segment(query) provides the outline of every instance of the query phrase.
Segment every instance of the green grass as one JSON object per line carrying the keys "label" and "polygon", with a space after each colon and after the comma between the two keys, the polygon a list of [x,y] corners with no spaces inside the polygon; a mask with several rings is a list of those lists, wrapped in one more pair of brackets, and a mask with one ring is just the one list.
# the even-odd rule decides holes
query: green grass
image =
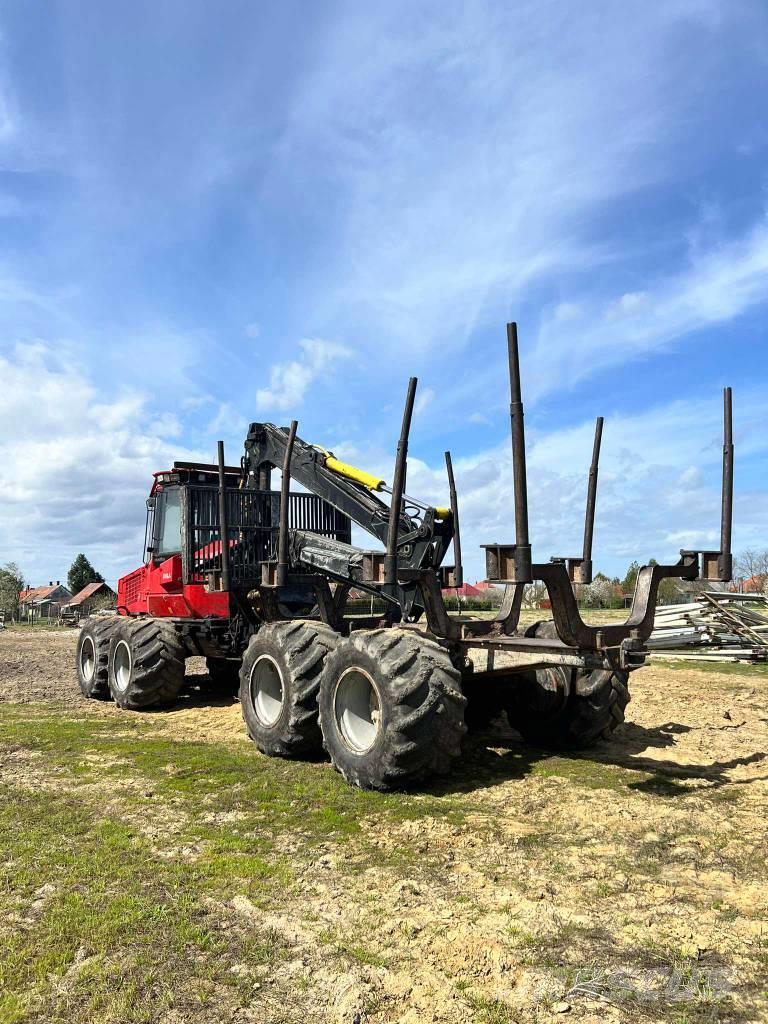
{"label": "green grass", "polygon": [[[0,789],[0,908],[3,921],[15,914],[14,927],[0,931],[0,1023],[11,1024],[27,1020],[147,1021],[156,1019],[157,1007],[184,1007],[194,992],[194,1002],[204,1007],[215,997],[239,1001],[238,979],[229,969],[242,958],[251,963],[270,962],[280,955],[280,947],[269,937],[230,932],[224,940],[202,897],[209,883],[220,874],[217,860],[195,865],[159,859],[150,844],[127,823],[98,816],[80,800],[64,794],[22,792],[3,785]],[[266,871],[249,863],[240,866],[252,889],[265,889],[265,879],[280,869]],[[43,878],[50,889],[39,889]]]}
{"label": "green grass", "polygon": [[66,717],[66,712],[5,704],[0,725],[0,743],[45,754],[45,763],[83,783],[112,780],[117,788],[139,780],[148,785],[145,791],[125,790],[120,796],[128,803],[141,804],[153,799],[165,804],[176,802],[191,811],[203,809],[208,814],[246,809],[250,825],[298,832],[308,843],[332,837],[336,841],[360,833],[360,820],[372,814],[394,821],[424,817],[443,818],[457,825],[463,820],[465,809],[459,800],[421,794],[392,796],[350,787],[325,762],[311,763],[263,758],[249,745],[172,740],[172,716],[122,717],[115,719]]}
{"label": "green grass", "polygon": [[[253,964],[282,956],[279,944],[249,930],[221,932],[212,905],[224,909],[234,896],[246,896],[258,910],[277,910],[301,897],[295,867],[330,846],[343,847],[354,836],[354,857],[340,866],[342,870],[363,870],[368,864],[411,863],[418,855],[408,845],[383,851],[368,842],[360,823],[373,817],[377,835],[399,822],[427,816],[458,824],[466,813],[459,800],[421,795],[391,797],[350,788],[327,764],[309,764],[262,758],[250,746],[173,741],[165,737],[160,719],[69,718],[66,711],[5,705],[0,723],[0,748],[14,753],[14,772],[24,771],[24,754],[30,754],[23,785],[0,787],[0,1024],[25,1022],[158,1020],[159,1008],[177,1008],[186,1021],[216,1000],[238,1000],[243,981],[230,970],[241,959]],[[381,964],[360,942],[347,936],[332,939],[328,952],[354,963]],[[12,913],[30,920],[8,931],[1,925]],[[29,913],[42,883],[56,887]]]}

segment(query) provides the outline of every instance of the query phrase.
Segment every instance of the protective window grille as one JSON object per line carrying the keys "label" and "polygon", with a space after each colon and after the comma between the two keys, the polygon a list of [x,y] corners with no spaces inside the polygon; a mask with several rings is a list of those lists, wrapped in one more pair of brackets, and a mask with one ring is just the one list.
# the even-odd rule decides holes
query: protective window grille
{"label": "protective window grille", "polygon": [[[226,492],[231,583],[235,586],[246,586],[261,582],[261,564],[276,559],[280,493],[231,489]],[[209,574],[221,571],[221,543],[219,525],[219,493],[217,488],[188,486],[182,503],[183,535],[186,541],[182,557],[185,583],[205,582]],[[348,543],[352,540],[350,519],[325,501],[312,494],[296,493],[289,496],[289,528],[304,530]]]}
{"label": "protective window grille", "polygon": [[124,581],[124,599],[126,604],[130,604],[140,597],[141,584],[144,578],[144,569],[139,569],[127,576]]}

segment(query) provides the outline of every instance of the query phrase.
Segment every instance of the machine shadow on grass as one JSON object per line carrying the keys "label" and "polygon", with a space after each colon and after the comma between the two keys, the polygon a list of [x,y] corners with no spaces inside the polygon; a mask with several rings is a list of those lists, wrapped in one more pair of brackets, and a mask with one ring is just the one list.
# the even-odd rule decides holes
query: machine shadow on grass
{"label": "machine shadow on grass", "polygon": [[623,789],[666,797],[676,797],[698,794],[725,786],[740,786],[766,779],[768,775],[755,776],[749,779],[731,779],[727,774],[731,769],[768,760],[768,751],[759,751],[729,760],[695,764],[682,764],[674,761],[640,756],[650,748],[661,749],[673,746],[675,737],[690,731],[691,727],[672,721],[649,729],[630,722],[611,741],[604,741],[587,750],[554,752],[527,745],[502,719],[488,729],[471,733],[467,737],[461,770],[426,785],[424,790],[435,795],[465,793],[529,776],[558,777],[589,788]]}
{"label": "machine shadow on grass", "polygon": [[[688,764],[642,756],[646,750],[672,748],[677,737],[692,731],[692,727],[671,721],[648,729],[632,721],[625,724],[612,740],[600,742],[588,750],[554,752],[527,745],[502,716],[487,728],[468,733],[461,761],[449,776],[430,780],[410,791],[440,795],[467,793],[533,775],[562,778],[590,788],[624,789],[666,797],[676,797],[696,794],[725,786],[740,786],[767,779],[768,774],[747,779],[731,779],[726,773],[732,769],[768,760],[768,751],[761,751],[728,760],[697,764]],[[209,675],[202,673],[186,677],[184,688],[175,701],[157,712],[167,714],[205,707],[225,708],[239,704],[237,697],[215,697],[208,690]],[[323,752],[312,761],[328,760]]]}

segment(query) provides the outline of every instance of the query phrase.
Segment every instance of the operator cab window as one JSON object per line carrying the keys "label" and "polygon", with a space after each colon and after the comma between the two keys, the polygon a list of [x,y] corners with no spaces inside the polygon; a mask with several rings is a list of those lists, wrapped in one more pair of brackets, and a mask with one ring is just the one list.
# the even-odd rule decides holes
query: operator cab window
{"label": "operator cab window", "polygon": [[181,516],[180,489],[176,487],[170,487],[157,494],[156,501],[156,546],[155,555],[162,559],[181,552]]}

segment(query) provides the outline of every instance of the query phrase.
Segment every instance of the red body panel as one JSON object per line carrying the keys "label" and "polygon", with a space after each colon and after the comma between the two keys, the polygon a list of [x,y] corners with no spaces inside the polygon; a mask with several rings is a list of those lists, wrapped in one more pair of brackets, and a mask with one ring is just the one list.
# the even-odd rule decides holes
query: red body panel
{"label": "red body panel", "polygon": [[211,616],[227,618],[230,614],[228,593],[219,591],[209,592],[202,583],[183,586],[181,556],[175,555],[158,564],[150,563],[122,577],[118,582],[118,611],[125,615],[146,614],[158,617],[189,618],[202,618]]}

